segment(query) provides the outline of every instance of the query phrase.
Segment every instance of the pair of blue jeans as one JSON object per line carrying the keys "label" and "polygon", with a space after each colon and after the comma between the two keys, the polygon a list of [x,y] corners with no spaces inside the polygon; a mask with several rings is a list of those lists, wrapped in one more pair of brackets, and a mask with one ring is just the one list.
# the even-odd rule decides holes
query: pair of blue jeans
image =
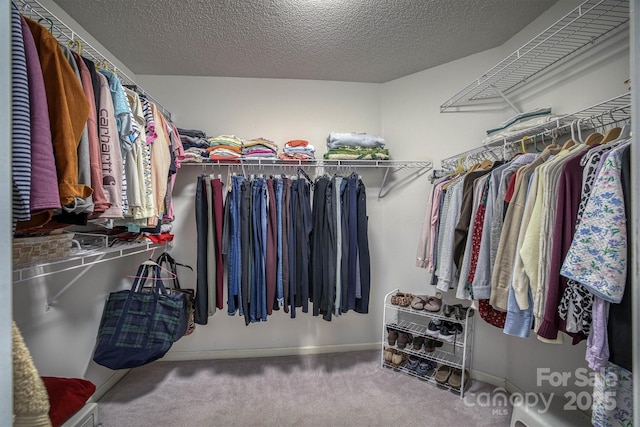
{"label": "pair of blue jeans", "polygon": [[251,289],[249,306],[250,308],[250,322],[267,321],[266,280],[265,269],[266,265],[266,259],[265,261],[267,241],[266,243],[267,228],[266,183],[264,179],[257,178],[252,181],[252,207],[251,211],[252,217],[253,254],[251,270]]}
{"label": "pair of blue jeans", "polygon": [[283,249],[282,241],[283,237],[283,220],[282,216],[283,190],[283,180],[280,178],[274,178],[276,201],[275,199],[276,209],[277,233],[277,257],[276,280],[276,290],[277,306],[284,306],[283,275],[282,276],[283,261],[282,263]]}
{"label": "pair of blue jeans", "polygon": [[229,240],[227,261],[228,279],[228,315],[234,315],[239,308],[239,314],[243,315],[241,284],[241,274],[242,270],[241,257],[241,246],[240,231],[241,227],[240,218],[241,187],[245,177],[233,175],[231,183],[231,194],[229,199]]}

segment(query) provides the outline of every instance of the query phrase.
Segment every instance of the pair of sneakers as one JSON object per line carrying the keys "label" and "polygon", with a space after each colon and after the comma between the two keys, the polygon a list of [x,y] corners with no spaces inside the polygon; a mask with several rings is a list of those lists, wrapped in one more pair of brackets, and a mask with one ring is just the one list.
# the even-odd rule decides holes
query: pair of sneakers
{"label": "pair of sneakers", "polygon": [[408,370],[414,372],[420,376],[426,376],[434,371],[436,367],[436,363],[434,361],[423,359],[413,355],[410,355],[404,367]]}
{"label": "pair of sneakers", "polygon": [[426,333],[431,336],[447,342],[455,342],[457,337],[463,332],[463,328],[460,324],[452,322],[436,319],[432,319],[427,327]]}

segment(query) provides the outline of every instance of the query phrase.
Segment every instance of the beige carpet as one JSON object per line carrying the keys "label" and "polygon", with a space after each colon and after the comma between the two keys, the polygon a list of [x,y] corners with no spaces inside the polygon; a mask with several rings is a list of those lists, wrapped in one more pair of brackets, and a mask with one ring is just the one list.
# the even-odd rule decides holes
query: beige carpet
{"label": "beige carpet", "polygon": [[103,427],[156,426],[197,427],[220,426],[436,426],[440,427],[477,426],[509,426],[511,408],[496,408],[478,404],[477,393],[491,393],[495,387],[475,381],[469,386],[467,399],[463,400],[457,395],[418,378],[380,366],[380,351],[359,351],[355,352],[304,356],[184,362],[157,362],[132,370],[99,401],[99,414]]}

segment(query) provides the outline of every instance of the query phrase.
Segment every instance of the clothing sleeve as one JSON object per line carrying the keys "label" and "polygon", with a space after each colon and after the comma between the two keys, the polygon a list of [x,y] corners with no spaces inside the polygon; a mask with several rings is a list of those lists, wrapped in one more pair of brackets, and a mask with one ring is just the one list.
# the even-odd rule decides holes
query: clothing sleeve
{"label": "clothing sleeve", "polygon": [[428,252],[430,245],[431,223],[432,204],[435,188],[435,184],[429,195],[425,212],[421,231],[416,252],[416,266],[419,268],[428,268]]}

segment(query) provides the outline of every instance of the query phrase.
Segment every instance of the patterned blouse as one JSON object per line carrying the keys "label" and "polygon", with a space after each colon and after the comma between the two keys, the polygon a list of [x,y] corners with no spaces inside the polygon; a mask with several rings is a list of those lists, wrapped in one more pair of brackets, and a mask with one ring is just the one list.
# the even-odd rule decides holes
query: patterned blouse
{"label": "patterned blouse", "polygon": [[623,297],[626,274],[627,252],[627,240],[626,219],[620,175],[622,164],[622,150],[618,148],[609,154],[595,182],[591,196],[588,201],[561,270],[563,276],[581,283],[592,293],[606,301],[619,303]]}

